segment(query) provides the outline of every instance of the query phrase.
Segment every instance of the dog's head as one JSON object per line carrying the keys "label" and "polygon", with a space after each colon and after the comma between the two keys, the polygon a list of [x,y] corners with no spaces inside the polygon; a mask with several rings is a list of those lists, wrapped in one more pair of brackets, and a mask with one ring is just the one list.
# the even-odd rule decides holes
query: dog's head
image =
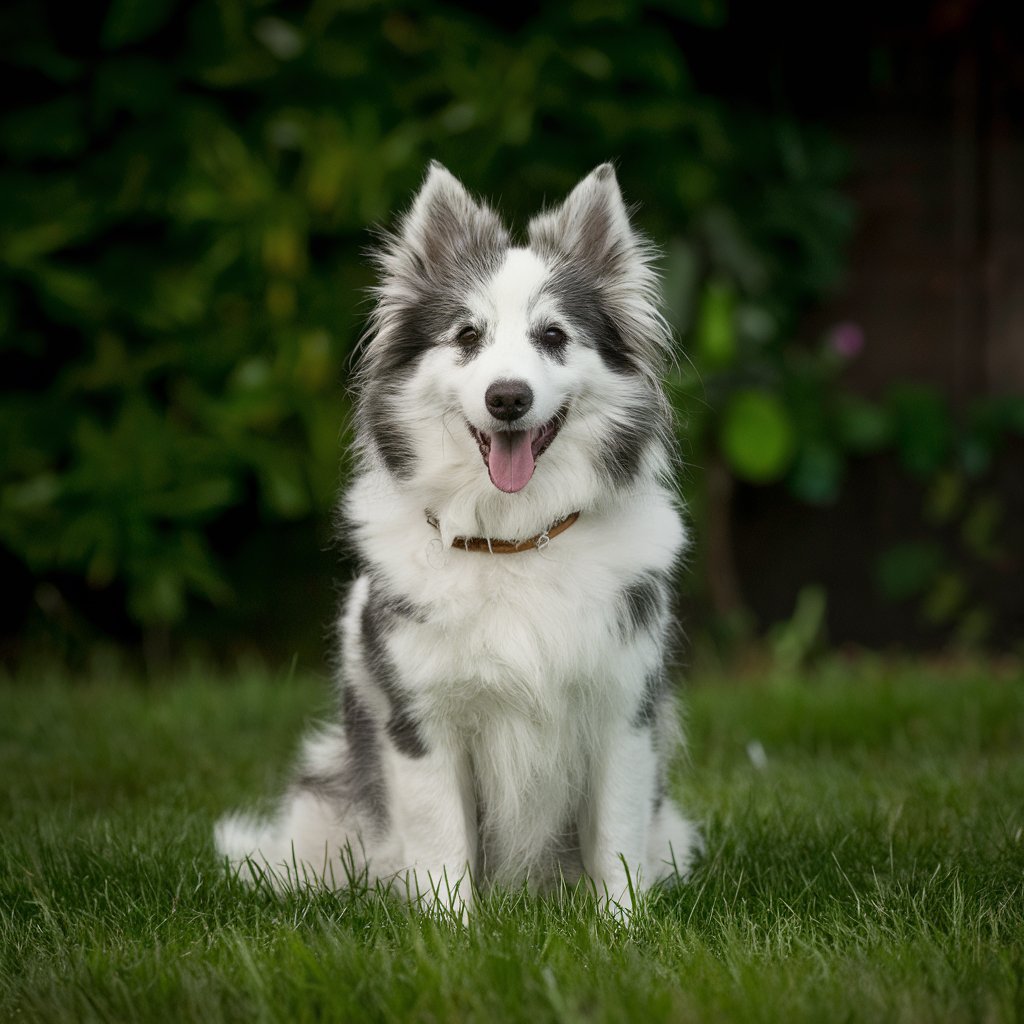
{"label": "dog's head", "polygon": [[564,504],[591,505],[598,490],[628,486],[643,472],[663,465],[665,408],[658,379],[671,339],[658,311],[650,245],[633,230],[611,164],[601,165],[581,181],[561,205],[540,214],[529,223],[527,245],[516,247],[495,212],[472,197],[449,171],[435,163],[395,234],[386,235],[377,256],[381,279],[360,372],[362,446],[399,480],[480,494],[485,501],[500,495],[527,503],[541,497],[548,508],[557,493]]}

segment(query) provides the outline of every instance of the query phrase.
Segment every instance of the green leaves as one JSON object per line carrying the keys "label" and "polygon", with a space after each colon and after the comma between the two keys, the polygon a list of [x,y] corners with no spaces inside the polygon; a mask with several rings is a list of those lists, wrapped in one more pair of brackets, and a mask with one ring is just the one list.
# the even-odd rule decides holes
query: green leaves
{"label": "green leaves", "polygon": [[834,417],[836,439],[840,446],[853,454],[868,454],[882,450],[890,443],[892,436],[892,415],[887,408],[856,395],[839,393],[835,398]]}
{"label": "green leaves", "polygon": [[799,499],[813,505],[828,504],[838,498],[845,469],[845,459],[840,450],[823,438],[802,439],[789,480],[790,489]]}
{"label": "green leaves", "polygon": [[43,5],[11,8],[8,35],[32,42],[18,58],[26,73],[0,128],[0,260],[7,274],[0,291],[0,431],[0,544],[31,572],[121,601],[138,623],[169,623],[241,591],[258,607],[262,582],[233,559],[243,539],[258,550],[288,521],[307,529],[314,558],[334,499],[346,415],[345,370],[366,311],[368,229],[404,206],[430,158],[439,158],[521,224],[543,198],[553,202],[595,164],[616,157],[626,193],[641,203],[637,221],[662,244],[674,237],[666,281],[670,313],[694,363],[681,410],[691,444],[720,444],[736,474],[760,482],[791,477],[798,492],[820,495],[825,437],[794,405],[778,367],[799,311],[841,257],[842,201],[833,185],[842,168],[829,141],[773,116],[742,114],[697,90],[688,70],[686,27],[724,24],[723,0],[618,1],[545,6],[522,16],[514,37],[486,15],[441,4],[400,11],[376,4],[287,6],[279,4],[115,0],[82,20],[73,58]]}
{"label": "green leaves", "polygon": [[913,541],[894,546],[880,555],[875,566],[875,578],[879,591],[890,600],[902,601],[920,595],[928,588],[945,562],[945,555],[940,545],[932,541]]}
{"label": "green leaves", "polygon": [[952,423],[948,407],[937,393],[921,388],[904,387],[895,389],[890,396],[896,444],[902,461],[907,470],[918,477],[925,477],[938,471],[945,461],[952,444]]}
{"label": "green leaves", "polygon": [[176,6],[175,0],[111,0],[102,31],[102,41],[105,47],[113,49],[137,42],[150,36],[162,26]]}
{"label": "green leaves", "polygon": [[742,478],[755,483],[763,483],[779,479],[788,468],[794,449],[794,433],[791,419],[784,405],[775,394],[754,390],[743,390],[732,395],[724,410],[719,440],[722,451],[733,470]]}
{"label": "green leaves", "polygon": [[735,361],[738,349],[737,329],[735,320],[736,290],[727,280],[713,279],[706,285],[702,298],[695,333],[697,349],[701,362],[711,368],[728,367]]}

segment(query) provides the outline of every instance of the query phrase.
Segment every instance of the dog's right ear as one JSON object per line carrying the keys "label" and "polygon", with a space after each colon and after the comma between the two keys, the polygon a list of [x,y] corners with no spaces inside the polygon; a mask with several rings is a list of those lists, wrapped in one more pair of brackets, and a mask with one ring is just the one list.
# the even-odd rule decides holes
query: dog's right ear
{"label": "dog's right ear", "polygon": [[508,235],[496,214],[486,205],[475,200],[456,177],[437,161],[431,161],[425,180],[400,225],[398,235],[402,245],[414,255],[423,272],[431,278],[465,265],[467,259],[484,252],[494,251],[508,245]]}
{"label": "dog's right ear", "polygon": [[418,248],[428,243],[431,237],[478,214],[479,208],[463,185],[449,170],[436,160],[431,160],[425,178],[401,224],[400,233],[403,241]]}

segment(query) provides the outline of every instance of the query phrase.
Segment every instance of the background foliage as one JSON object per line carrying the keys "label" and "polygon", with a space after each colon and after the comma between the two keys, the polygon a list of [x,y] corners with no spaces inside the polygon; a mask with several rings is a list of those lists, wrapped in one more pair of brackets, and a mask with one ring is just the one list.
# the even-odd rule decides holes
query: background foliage
{"label": "background foliage", "polygon": [[[161,637],[188,619],[186,634],[221,641],[230,634],[301,644],[289,626],[303,620],[318,645],[323,619],[310,614],[335,568],[324,555],[345,436],[347,362],[365,315],[367,229],[404,205],[432,157],[522,221],[544,199],[555,200],[594,164],[615,157],[627,196],[642,201],[638,221],[665,247],[667,308],[688,350],[674,384],[695,507],[701,514],[702,469],[719,459],[734,476],[760,483],[785,479],[800,501],[827,502],[839,491],[846,453],[897,444],[912,470],[939,473],[955,441],[948,416],[936,414],[934,395],[903,395],[881,409],[842,395],[837,383],[853,334],[831,336],[819,351],[793,344],[800,312],[839,278],[853,213],[839,190],[846,156],[830,138],[788,116],[735,108],[701,89],[690,71],[690,50],[726,24],[724,0],[556,2],[485,17],[468,5],[319,1],[303,6],[281,2],[123,0],[66,11],[22,0],[4,6],[0,36],[16,81],[0,125],[0,325],[0,432],[0,565],[5,575],[5,620],[19,637]],[[905,578],[940,569],[919,549],[888,562],[889,589],[913,589]],[[908,416],[933,422],[931,433],[907,427]]]}

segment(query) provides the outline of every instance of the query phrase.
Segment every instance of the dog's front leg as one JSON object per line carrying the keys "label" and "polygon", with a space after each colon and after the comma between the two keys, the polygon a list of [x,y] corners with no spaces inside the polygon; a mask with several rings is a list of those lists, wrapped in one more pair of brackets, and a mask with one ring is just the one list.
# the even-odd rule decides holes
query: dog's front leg
{"label": "dog's front leg", "polygon": [[633,897],[651,884],[642,875],[656,789],[657,763],[650,728],[638,728],[623,722],[621,727],[614,730],[600,756],[594,759],[587,800],[581,815],[581,852],[585,870],[596,887],[598,898],[611,912],[629,918],[633,904]]}
{"label": "dog's front leg", "polygon": [[393,748],[390,753],[390,774],[393,786],[392,825],[404,868],[399,873],[407,887],[409,900],[422,908],[438,906],[449,910],[456,919],[465,920],[472,901],[472,868],[476,855],[476,824],[471,782],[465,758],[453,743],[437,738],[420,756],[412,757]]}

